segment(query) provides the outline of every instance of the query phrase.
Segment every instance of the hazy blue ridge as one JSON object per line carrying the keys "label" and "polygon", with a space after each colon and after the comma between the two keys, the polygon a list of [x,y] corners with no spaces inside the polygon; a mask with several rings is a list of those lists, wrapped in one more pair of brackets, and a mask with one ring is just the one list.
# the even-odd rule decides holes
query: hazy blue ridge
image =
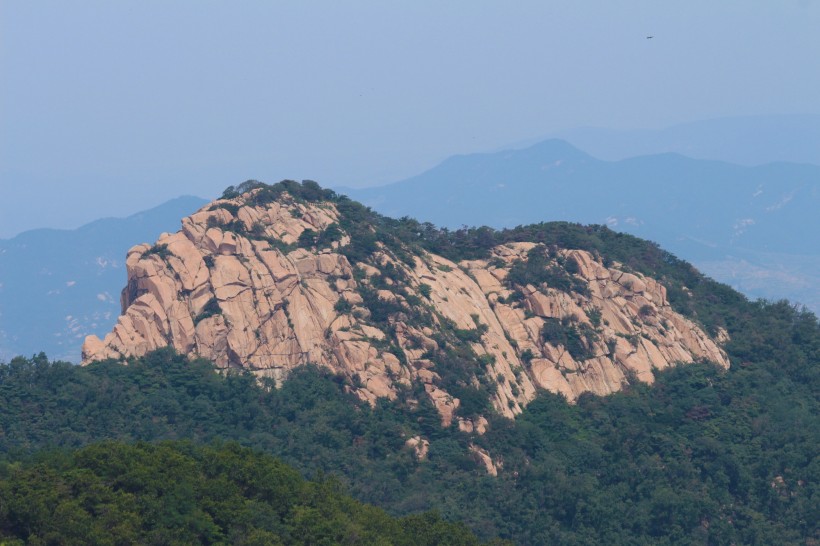
{"label": "hazy blue ridge", "polygon": [[651,240],[703,269],[705,273],[754,297],[788,298],[820,312],[820,170],[820,166],[780,162],[751,167],[713,160],[692,159],[673,152],[607,162],[594,158],[562,140],[550,139],[524,149],[453,157],[415,177],[381,187],[342,191],[383,214],[395,217],[408,216],[452,228],[468,225],[486,225],[498,228],[554,220],[602,224]]}
{"label": "hazy blue ridge", "polygon": [[820,114],[794,114],[790,115],[767,115],[728,117],[690,122],[659,129],[644,129],[622,130],[588,127],[554,132],[550,137],[563,139],[601,159],[616,160],[643,155],[649,155],[667,152],[675,152],[694,158],[723,160],[742,165],[758,165],[782,161],[820,165]]}
{"label": "hazy blue ridge", "polygon": [[183,196],[126,218],[110,218],[100,219],[73,230],[39,229],[24,232],[11,239],[0,240],[0,360],[7,360],[18,354],[29,355],[43,351],[52,357],[75,362],[79,360],[82,341],[89,334],[103,335],[111,329],[120,312],[120,292],[126,282],[125,259],[129,248],[142,242],[152,242],[164,231],[174,232],[179,229],[181,219],[208,202],[200,197]]}

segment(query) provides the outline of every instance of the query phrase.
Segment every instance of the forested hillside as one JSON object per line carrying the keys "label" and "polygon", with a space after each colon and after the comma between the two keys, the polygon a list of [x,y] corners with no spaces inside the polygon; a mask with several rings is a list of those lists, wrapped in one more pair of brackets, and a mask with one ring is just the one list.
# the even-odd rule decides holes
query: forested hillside
{"label": "forested hillside", "polygon": [[[758,325],[729,344],[737,366],[723,373],[708,364],[683,366],[659,374],[656,384],[605,397],[583,396],[574,407],[555,395],[544,393],[514,421],[495,416],[486,435],[472,438],[453,427],[443,430],[433,407],[384,402],[374,409],[347,394],[334,377],[311,367],[295,373],[279,390],[259,385],[250,375],[218,375],[207,362],[191,362],[168,351],[159,351],[126,366],[110,361],[81,368],[40,358],[15,360],[0,369],[1,450],[12,460],[50,446],[75,447],[107,438],[121,441],[183,439],[204,443],[226,438],[278,455],[310,477],[318,471],[336,474],[356,498],[382,506],[397,515],[435,508],[447,518],[463,520],[483,537],[502,536],[520,543],[602,544],[763,543],[798,544],[817,536],[818,479],[817,364],[820,353],[820,329],[814,317],[783,304],[749,304],[747,320]],[[417,434],[431,439],[427,459],[421,462],[404,442]],[[497,478],[490,476],[470,445],[485,447],[499,466]]]}
{"label": "forested hillside", "polygon": [[139,544],[328,545],[334,544],[457,545],[476,545],[480,542],[464,526],[444,522],[434,512],[398,519],[391,518],[382,510],[362,504],[342,494],[337,481],[333,477],[314,482],[305,481],[297,472],[269,456],[232,444],[210,447],[196,447],[188,443],[128,444],[108,442],[87,447],[72,453],[59,451],[42,454],[35,461],[0,465],[0,544],[94,544],[98,545]]}

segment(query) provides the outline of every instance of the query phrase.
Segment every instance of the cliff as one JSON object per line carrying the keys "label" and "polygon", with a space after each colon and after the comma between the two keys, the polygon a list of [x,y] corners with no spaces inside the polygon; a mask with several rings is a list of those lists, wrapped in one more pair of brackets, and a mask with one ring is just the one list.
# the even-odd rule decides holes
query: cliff
{"label": "cliff", "polygon": [[[445,425],[456,422],[462,430],[482,433],[489,406],[512,418],[543,389],[560,393],[572,402],[582,393],[609,394],[634,381],[653,382],[653,370],[706,359],[726,368],[730,364],[720,345],[690,320],[672,310],[663,285],[590,252],[522,241],[486,246],[478,259],[453,260],[425,249],[420,234],[397,221],[382,218],[361,206],[312,184],[281,183],[274,186],[247,184],[184,219],[180,232],[161,235],[155,244],[134,246],[127,255],[128,283],[121,296],[122,313],[115,328],[103,340],[89,335],[82,348],[83,362],[140,355],[159,347],[172,346],[179,352],[211,359],[221,369],[246,369],[281,383],[294,367],[314,362],[344,377],[350,391],[372,404],[380,397],[425,397],[433,403]],[[379,221],[393,229],[385,233]]]}

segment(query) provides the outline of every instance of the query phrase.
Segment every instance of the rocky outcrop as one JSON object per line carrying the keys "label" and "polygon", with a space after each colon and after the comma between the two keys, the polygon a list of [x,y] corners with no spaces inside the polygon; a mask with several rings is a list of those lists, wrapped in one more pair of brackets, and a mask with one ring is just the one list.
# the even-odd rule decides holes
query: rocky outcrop
{"label": "rocky outcrop", "polygon": [[[704,359],[728,368],[728,360],[718,344],[690,320],[672,311],[661,283],[601,261],[584,250],[544,250],[544,266],[560,270],[573,289],[548,281],[519,284],[508,279],[542,249],[534,243],[512,243],[495,247],[487,259],[455,263],[440,256],[418,251],[400,256],[379,242],[366,260],[352,265],[346,254],[352,240],[340,227],[341,215],[334,202],[307,202],[283,193],[274,201],[259,204],[252,193],[217,201],[183,220],[180,232],[162,235],[155,244],[132,247],[127,256],[128,283],[122,294],[122,314],[115,327],[103,340],[91,335],[83,345],[83,362],[140,355],[168,345],[182,353],[211,359],[219,369],[246,369],[280,383],[293,368],[312,362],[345,377],[349,389],[371,404],[381,397],[396,398],[402,390],[429,398],[445,426],[452,424],[469,433],[483,433],[488,422],[457,393],[485,389],[495,410],[512,418],[543,389],[564,395],[571,403],[582,393],[609,394],[633,380],[653,382],[655,370]],[[424,389],[405,389],[417,384]]]}
{"label": "rocky outcrop", "polygon": [[405,441],[405,446],[413,450],[413,453],[417,461],[422,461],[426,460],[428,456],[430,441],[419,436],[414,436]]}
{"label": "rocky outcrop", "polygon": [[474,445],[470,445],[469,450],[484,468],[489,476],[497,476],[499,469],[503,468],[503,465],[493,460],[487,451]]}

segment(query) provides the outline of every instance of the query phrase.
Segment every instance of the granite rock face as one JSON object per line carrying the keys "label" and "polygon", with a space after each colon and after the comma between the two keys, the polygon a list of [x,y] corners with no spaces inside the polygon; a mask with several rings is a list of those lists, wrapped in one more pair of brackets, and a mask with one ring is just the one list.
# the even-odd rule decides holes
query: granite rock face
{"label": "granite rock face", "polygon": [[[401,257],[379,242],[367,260],[352,264],[344,252],[352,240],[340,227],[340,212],[334,202],[307,202],[284,193],[271,203],[255,204],[253,193],[216,201],[183,220],[180,232],[162,235],[154,245],[135,245],[127,255],[128,283],[121,295],[122,313],[114,329],[104,339],[88,336],[83,346],[83,362],[140,355],[169,345],[181,353],[211,359],[219,369],[246,369],[281,383],[292,369],[312,362],[344,377],[348,390],[370,403],[411,391],[430,399],[445,426],[455,423],[462,431],[481,434],[488,421],[478,414],[462,415],[454,381],[467,388],[486,386],[494,410],[513,418],[543,389],[563,394],[571,403],[584,391],[602,395],[617,391],[630,381],[653,382],[655,370],[706,359],[726,368],[730,364],[718,343],[688,319],[672,311],[661,283],[621,269],[582,250],[544,249],[545,265],[565,268],[564,278],[573,281],[571,290],[544,282],[520,285],[506,278],[543,249],[534,243],[511,243],[492,248],[490,259],[456,262],[422,251]],[[473,361],[456,379],[441,355],[454,346]]]}

